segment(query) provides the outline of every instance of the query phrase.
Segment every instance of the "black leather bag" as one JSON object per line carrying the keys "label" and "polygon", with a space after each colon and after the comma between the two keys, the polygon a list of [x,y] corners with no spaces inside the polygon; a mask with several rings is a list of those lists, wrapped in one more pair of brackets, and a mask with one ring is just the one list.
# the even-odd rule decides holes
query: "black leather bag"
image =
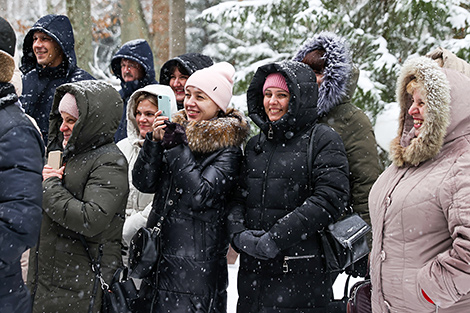
{"label": "black leather bag", "polygon": [[103,244],[99,245],[98,249],[99,253],[97,259],[94,258],[90,251],[88,244],[83,235],[80,235],[80,239],[91,261],[91,270],[95,273],[95,277],[91,301],[88,309],[88,313],[94,312],[94,304],[96,299],[98,288],[98,284],[101,284],[101,288],[103,292],[101,307],[101,313],[132,313],[133,301],[137,300],[138,294],[134,281],[127,278],[127,268],[118,268],[114,274],[112,279],[111,284],[107,284],[102,276],[101,269],[101,258],[103,254]]}
{"label": "black leather bag", "polygon": [[[335,223],[329,225],[327,229],[320,231],[321,242],[327,270],[331,272],[342,272],[367,255],[369,251],[366,234],[372,229],[358,214],[349,214]],[[317,124],[312,127],[307,154],[307,159],[308,181],[309,189],[313,192],[314,188],[311,175],[316,147],[315,146],[315,136],[318,126]]]}
{"label": "black leather bag", "polygon": [[343,219],[333,224],[330,224],[327,229],[320,232],[323,254],[325,259],[327,270],[331,272],[342,272],[361,259],[368,256],[369,248],[367,244],[367,233],[370,232],[371,228],[358,214],[352,214],[347,216]]}
{"label": "black leather bag", "polygon": [[[127,268],[119,268],[114,275],[112,281],[110,285],[102,285],[103,291],[102,305],[101,309],[101,313],[133,313],[132,307],[133,303],[138,297],[138,292],[135,285],[133,280],[127,278]],[[122,272],[123,274],[122,278],[120,278]]]}
{"label": "black leather bag", "polygon": [[365,279],[365,280],[355,283],[351,289],[349,299],[347,305],[347,313],[372,313],[371,304],[371,284],[370,279]]}
{"label": "black leather bag", "polygon": [[129,275],[130,277],[142,279],[152,274],[156,269],[161,258],[161,247],[160,228],[156,227],[152,228],[142,227],[137,232],[131,239],[129,249]]}

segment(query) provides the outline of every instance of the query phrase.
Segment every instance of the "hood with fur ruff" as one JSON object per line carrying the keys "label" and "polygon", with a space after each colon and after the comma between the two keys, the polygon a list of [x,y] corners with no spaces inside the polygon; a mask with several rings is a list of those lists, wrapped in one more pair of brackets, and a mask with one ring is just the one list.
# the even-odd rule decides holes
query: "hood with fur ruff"
{"label": "hood with fur ruff", "polygon": [[[442,70],[436,62],[427,57],[419,57],[405,61],[398,79],[396,94],[400,109],[398,136],[391,142],[390,157],[394,164],[400,167],[406,164],[416,166],[420,163],[430,159],[437,155],[445,142],[456,138],[452,130],[459,128],[458,125],[462,123],[462,118],[468,121],[469,113],[459,117],[461,112],[458,108],[460,104],[457,87],[453,83],[452,94],[449,77],[455,75],[464,76],[452,70]],[[412,79],[416,79],[426,106],[423,123],[418,137],[415,136],[413,117],[407,113],[412,103],[412,96],[407,93],[406,86]],[[451,98],[452,100],[452,114],[451,111]]]}
{"label": "hood with fur ruff", "polygon": [[349,49],[344,39],[330,32],[322,32],[305,42],[292,60],[301,62],[307,54],[314,50],[322,49],[325,50],[324,58],[325,60],[325,65],[323,81],[319,87],[318,94],[318,101],[317,105],[319,117],[328,114],[331,109],[342,103],[343,99],[348,96],[349,90],[349,84],[352,68],[352,64]]}
{"label": "hood with fur ruff", "polygon": [[180,124],[185,128],[189,146],[191,151],[204,154],[214,152],[221,149],[233,146],[241,147],[248,137],[250,130],[249,122],[242,112],[232,108],[228,108],[225,114],[221,110],[218,117],[210,120],[194,121],[188,121],[187,116],[184,110],[178,111],[172,118],[172,122]]}

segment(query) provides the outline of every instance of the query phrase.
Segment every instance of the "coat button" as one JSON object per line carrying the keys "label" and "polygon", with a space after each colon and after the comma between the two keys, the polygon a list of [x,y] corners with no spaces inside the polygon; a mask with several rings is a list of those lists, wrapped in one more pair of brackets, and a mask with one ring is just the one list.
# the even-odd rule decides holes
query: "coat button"
{"label": "coat button", "polygon": [[168,202],[168,203],[171,207],[173,204],[173,200],[170,199]]}
{"label": "coat button", "polygon": [[183,190],[180,188],[176,188],[175,192],[176,190],[176,193],[181,194],[182,194]]}
{"label": "coat button", "polygon": [[386,254],[384,250],[382,250],[380,254],[380,257],[382,262],[385,261],[386,257]]}

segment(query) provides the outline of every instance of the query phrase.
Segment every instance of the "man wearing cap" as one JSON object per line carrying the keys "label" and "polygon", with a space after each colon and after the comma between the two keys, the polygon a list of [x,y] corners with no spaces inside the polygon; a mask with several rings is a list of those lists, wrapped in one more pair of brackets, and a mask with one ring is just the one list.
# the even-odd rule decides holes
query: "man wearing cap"
{"label": "man wearing cap", "polygon": [[126,42],[113,57],[111,63],[111,67],[114,74],[121,82],[121,90],[119,91],[124,103],[124,108],[118,129],[114,137],[116,143],[122,139],[127,137],[127,120],[126,115],[127,109],[127,103],[133,92],[148,85],[158,83],[155,78],[155,71],[154,67],[153,54],[149,45],[144,39],[138,39]]}
{"label": "man wearing cap", "polygon": [[31,312],[31,298],[22,278],[20,259],[23,252],[37,243],[42,215],[42,172],[44,152],[43,142],[39,133],[20,108],[14,86],[10,83],[15,67],[13,56],[15,51],[16,37],[11,25],[4,19],[0,17],[0,92],[0,244],[0,312],[4,313],[25,312]]}
{"label": "man wearing cap", "polygon": [[74,38],[72,26],[67,16],[50,14],[42,17],[35,23],[25,36],[23,46],[23,55],[20,68],[24,75],[23,80],[23,90],[20,100],[27,114],[33,117],[36,121],[41,130],[42,135],[46,144],[49,124],[49,116],[55,91],[57,87],[65,83],[94,79],[90,74],[77,66],[77,60],[74,48]]}

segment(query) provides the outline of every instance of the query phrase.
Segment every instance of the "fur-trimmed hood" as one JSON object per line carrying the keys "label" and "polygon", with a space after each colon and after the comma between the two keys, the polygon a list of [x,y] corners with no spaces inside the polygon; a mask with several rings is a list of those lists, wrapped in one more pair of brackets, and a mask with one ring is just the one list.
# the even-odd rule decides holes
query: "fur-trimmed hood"
{"label": "fur-trimmed hood", "polygon": [[351,94],[350,89],[355,90],[356,86],[349,86],[349,84],[352,68],[352,64],[349,49],[344,39],[330,32],[322,32],[306,41],[292,60],[301,62],[308,53],[314,50],[321,49],[325,50],[324,58],[325,60],[325,65],[323,81],[319,87],[318,94],[318,100],[317,107],[319,116],[326,115],[333,108],[341,104],[344,98]]}
{"label": "fur-trimmed hood", "polygon": [[[392,141],[390,149],[390,156],[395,165],[400,167],[404,165],[417,165],[436,156],[445,144],[463,135],[470,134],[470,106],[467,94],[470,79],[464,75],[456,71],[448,69],[441,69],[436,62],[427,57],[418,57],[406,61],[397,82],[397,99],[400,109],[398,136]],[[412,103],[411,97],[406,91],[406,86],[414,77],[422,89],[422,96],[427,106],[424,117],[424,122],[421,127],[419,137],[414,137],[413,118],[407,113]]]}
{"label": "fur-trimmed hood", "polygon": [[240,147],[246,140],[250,132],[250,127],[248,121],[242,112],[232,108],[228,108],[226,113],[220,112],[218,117],[210,120],[196,121],[188,121],[187,116],[184,110],[179,111],[173,115],[172,121],[182,125],[185,127],[189,147],[193,152],[205,154],[209,153],[232,146],[236,146]]}

